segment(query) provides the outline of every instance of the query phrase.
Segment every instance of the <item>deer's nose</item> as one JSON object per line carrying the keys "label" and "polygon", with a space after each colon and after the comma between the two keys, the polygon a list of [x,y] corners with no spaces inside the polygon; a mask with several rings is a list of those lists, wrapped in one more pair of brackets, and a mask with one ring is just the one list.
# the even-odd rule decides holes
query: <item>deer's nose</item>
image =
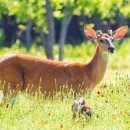
{"label": "deer's nose", "polygon": [[109,47],[108,50],[109,52],[114,53],[114,47]]}

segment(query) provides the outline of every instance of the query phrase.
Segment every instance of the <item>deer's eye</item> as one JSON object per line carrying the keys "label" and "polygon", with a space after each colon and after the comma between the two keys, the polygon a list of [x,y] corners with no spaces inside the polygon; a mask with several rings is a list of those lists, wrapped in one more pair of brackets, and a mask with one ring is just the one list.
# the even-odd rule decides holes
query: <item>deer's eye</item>
{"label": "deer's eye", "polygon": [[111,38],[112,43],[114,40],[114,38]]}
{"label": "deer's eye", "polygon": [[102,40],[98,40],[102,43],[104,43],[104,40],[100,39]]}

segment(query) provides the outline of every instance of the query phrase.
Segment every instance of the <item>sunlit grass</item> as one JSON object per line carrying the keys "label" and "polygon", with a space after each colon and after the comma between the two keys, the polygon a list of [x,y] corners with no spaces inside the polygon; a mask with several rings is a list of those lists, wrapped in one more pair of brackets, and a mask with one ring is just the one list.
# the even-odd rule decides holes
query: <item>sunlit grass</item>
{"label": "sunlit grass", "polygon": [[[73,103],[74,99],[73,95],[70,93],[66,94],[63,96],[56,96],[54,99],[48,98],[47,99],[39,97],[38,95],[32,96],[25,93],[19,94],[15,99],[14,106],[8,99],[0,108],[0,129],[5,130],[24,130],[22,129],[29,130],[56,130],[60,129],[69,130],[116,130],[130,130],[130,81],[129,77],[130,63],[129,65],[130,57],[130,53],[129,49],[130,47],[129,40],[125,40],[124,44],[120,47],[116,47],[116,50],[114,54],[110,56],[108,67],[105,78],[102,81],[96,88],[91,95],[89,93],[85,93],[85,95],[80,94],[76,97],[78,101],[80,97],[84,96],[86,101],[86,105],[90,106],[94,111],[94,112],[91,118],[84,118],[83,115],[80,119],[77,115],[76,119],[72,119],[73,114],[71,110],[71,107]],[[74,46],[66,45],[64,49],[64,61],[75,62],[73,61],[80,62],[87,62],[91,58],[93,54],[95,49],[95,45],[91,43],[82,43],[84,44]],[[31,49],[28,51],[23,47],[22,47],[17,43],[10,48],[12,49],[6,48],[2,48],[0,51],[0,58],[7,53],[23,53],[45,58],[45,53],[43,47],[37,47],[33,45]],[[54,52],[56,60],[58,59],[58,47],[59,46],[55,45]]]}
{"label": "sunlit grass", "polygon": [[[113,129],[117,129],[126,130],[130,128],[130,92],[130,81],[127,75],[125,75],[115,74],[115,75],[99,84],[92,94],[85,93],[84,97],[86,100],[86,105],[87,105],[94,109],[94,112],[91,118],[84,118],[84,116],[78,117],[77,115],[76,120],[72,118],[73,114],[71,110],[71,107],[73,103],[74,99],[73,95],[70,93],[67,94],[62,97],[58,96],[53,99],[49,98],[45,99],[46,98],[41,98],[38,96],[32,96],[25,93],[20,94],[17,96],[15,104],[12,106],[11,102],[6,103],[1,106],[3,107],[0,107],[0,129],[8,130],[15,129],[20,129],[18,130],[27,129],[52,130],[62,129],[67,130],[81,130],[92,129],[97,130],[97,128],[101,130],[108,129],[106,130]],[[84,95],[78,95],[77,98],[78,99]]]}

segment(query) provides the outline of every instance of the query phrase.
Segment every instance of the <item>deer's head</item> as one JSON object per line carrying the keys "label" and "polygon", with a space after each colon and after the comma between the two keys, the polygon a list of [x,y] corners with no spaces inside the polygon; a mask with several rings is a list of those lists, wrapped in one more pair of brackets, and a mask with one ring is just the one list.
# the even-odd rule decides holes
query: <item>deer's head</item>
{"label": "deer's head", "polygon": [[114,40],[120,40],[124,37],[127,32],[128,28],[128,26],[123,26],[117,29],[117,30],[113,32],[112,30],[108,30],[108,33],[102,33],[102,31],[100,30],[95,31],[94,29],[90,28],[85,28],[84,31],[86,37],[90,40],[96,40],[97,43],[99,47],[99,49],[101,52],[105,52],[107,51],[111,53],[114,53],[114,46],[113,44]]}

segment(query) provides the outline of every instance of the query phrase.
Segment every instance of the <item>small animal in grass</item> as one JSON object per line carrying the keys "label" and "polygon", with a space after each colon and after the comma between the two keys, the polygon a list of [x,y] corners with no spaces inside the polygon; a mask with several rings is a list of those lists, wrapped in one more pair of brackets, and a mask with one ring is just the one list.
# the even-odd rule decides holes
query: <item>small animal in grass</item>
{"label": "small animal in grass", "polygon": [[77,112],[79,117],[80,117],[82,113],[84,116],[90,116],[90,118],[93,112],[92,108],[89,107],[85,105],[85,101],[83,97],[79,100],[79,101],[78,103],[75,99],[73,106],[72,104],[73,118],[75,118],[77,114],[76,114]]}

